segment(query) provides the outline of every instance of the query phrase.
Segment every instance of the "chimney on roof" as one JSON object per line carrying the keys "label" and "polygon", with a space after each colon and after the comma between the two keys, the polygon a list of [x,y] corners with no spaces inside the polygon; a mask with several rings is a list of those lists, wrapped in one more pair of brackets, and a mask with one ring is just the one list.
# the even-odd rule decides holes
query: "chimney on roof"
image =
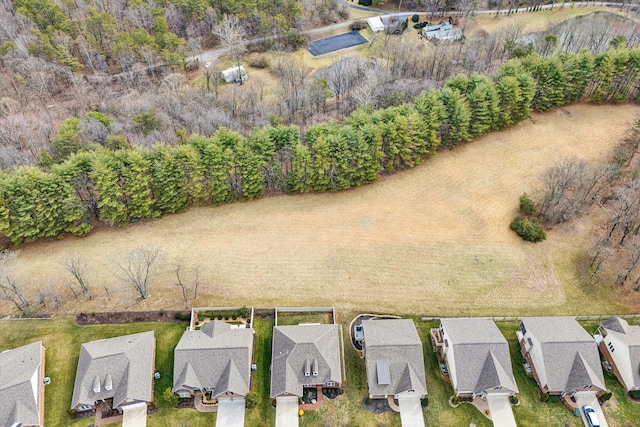
{"label": "chimney on roof", "polygon": [[112,390],[112,376],[109,374],[107,374],[107,375],[104,387],[106,391],[108,391]]}
{"label": "chimney on roof", "polygon": [[312,375],[316,377],[318,376],[318,363],[317,358],[315,358],[313,359],[312,368]]}
{"label": "chimney on roof", "polygon": [[308,358],[305,360],[304,371],[304,376],[310,376],[310,361]]}

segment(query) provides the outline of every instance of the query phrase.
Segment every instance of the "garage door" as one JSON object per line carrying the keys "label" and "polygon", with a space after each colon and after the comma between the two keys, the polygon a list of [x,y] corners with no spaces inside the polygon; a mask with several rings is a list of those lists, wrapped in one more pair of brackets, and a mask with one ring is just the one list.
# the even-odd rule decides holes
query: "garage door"
{"label": "garage door", "polygon": [[240,398],[238,399],[219,399],[216,423],[216,427],[244,427],[245,407],[245,398]]}
{"label": "garage door", "polygon": [[123,415],[123,427],[146,427],[147,423],[147,406],[145,402],[124,406],[122,407]]}
{"label": "garage door", "polygon": [[293,396],[276,397],[276,427],[298,427],[299,418],[298,413],[298,397]]}
{"label": "garage door", "polygon": [[494,427],[516,427],[516,424],[509,398],[507,395],[487,395],[486,399],[488,404]]}
{"label": "garage door", "polygon": [[398,396],[398,403],[400,408],[401,422],[403,427],[425,427],[420,397],[416,396]]}
{"label": "garage door", "polygon": [[601,427],[608,427],[607,423],[596,395],[595,392],[578,392],[573,395],[580,410],[582,415],[582,419],[585,426],[589,426],[582,410],[582,407],[586,405],[593,407],[596,413],[599,422]]}

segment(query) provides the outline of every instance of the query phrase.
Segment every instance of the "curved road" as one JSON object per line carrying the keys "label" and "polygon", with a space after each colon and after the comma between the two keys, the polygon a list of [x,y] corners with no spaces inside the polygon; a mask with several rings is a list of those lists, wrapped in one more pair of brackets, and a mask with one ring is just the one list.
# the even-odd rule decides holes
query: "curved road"
{"label": "curved road", "polygon": [[[402,18],[411,16],[415,14],[422,15],[428,15],[432,12],[419,11],[393,12],[363,6],[344,0],[339,0],[340,3],[350,8],[363,11],[377,13],[383,16],[388,16],[395,15]],[[561,1],[540,6],[541,9],[552,9],[562,7],[568,4],[572,6],[610,6],[614,7],[627,5],[630,3],[605,2],[578,2]],[[203,52],[200,54],[192,57],[188,57],[187,61],[199,60],[202,65],[216,60],[222,55],[228,52],[229,48],[219,48]],[[299,34],[309,35],[346,28],[350,27],[352,23],[363,20],[361,18],[330,25],[302,31]],[[523,8],[513,9],[487,10],[474,11],[472,15],[481,14],[496,14],[517,13],[526,12],[528,8],[523,6]],[[265,36],[248,41],[247,44],[257,43],[274,39],[278,36]],[[459,12],[453,11],[442,12],[442,14],[456,14]]]}

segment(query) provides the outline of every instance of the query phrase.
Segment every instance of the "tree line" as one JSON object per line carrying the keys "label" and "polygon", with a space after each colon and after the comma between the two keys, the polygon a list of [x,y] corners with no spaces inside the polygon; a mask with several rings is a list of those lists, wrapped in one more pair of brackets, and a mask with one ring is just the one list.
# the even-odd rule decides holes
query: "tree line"
{"label": "tree line", "polygon": [[[560,53],[550,57],[541,57],[534,53],[507,61],[494,78],[478,74],[456,76],[447,80],[442,88],[422,92],[413,102],[377,110],[367,107],[355,110],[341,124],[334,121],[314,124],[303,133],[296,125],[285,125],[274,118],[269,126],[254,130],[248,137],[222,127],[209,137],[183,134],[179,145],[157,144],[149,148],[132,148],[123,143],[108,144],[97,142],[92,145],[75,145],[80,122],[78,118],[69,118],[56,138],[60,152],[47,168],[20,167],[12,171],[0,171],[0,233],[16,245],[42,238],[58,237],[66,233],[85,235],[100,221],[112,225],[123,225],[142,218],[152,218],[183,210],[192,205],[216,204],[257,198],[265,194],[333,191],[360,186],[375,181],[381,174],[413,167],[431,156],[441,147],[451,148],[493,130],[506,128],[527,118],[532,110],[546,111],[587,97],[595,103],[637,101],[639,92],[640,50],[620,47],[596,55],[583,51],[577,54]],[[108,120],[107,113],[93,113],[83,118],[105,124]]]}

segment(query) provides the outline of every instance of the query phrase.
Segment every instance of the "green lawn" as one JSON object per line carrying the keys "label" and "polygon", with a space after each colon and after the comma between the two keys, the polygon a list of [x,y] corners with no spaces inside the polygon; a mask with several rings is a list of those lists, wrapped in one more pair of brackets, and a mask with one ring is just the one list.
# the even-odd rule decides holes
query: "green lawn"
{"label": "green lawn", "polygon": [[333,323],[333,317],[331,312],[278,312],[278,326],[295,325],[306,323],[312,323],[329,324]]}
{"label": "green lawn", "polygon": [[[162,374],[155,385],[155,398],[160,410],[148,418],[148,426],[211,427],[215,422],[215,413],[200,413],[192,409],[177,409],[167,406],[162,397],[163,390],[172,385],[173,351],[187,324],[173,323],[141,323],[125,325],[107,325],[77,326],[72,317],[58,317],[48,321],[0,321],[1,350],[17,347],[42,339],[46,350],[46,374],[53,380],[45,389],[45,423],[51,426],[86,426],[92,422],[91,418],[73,422],[66,411],[70,406],[80,345],[84,342],[154,329],[157,341],[156,356],[156,369]],[[344,387],[345,393],[334,400],[325,399],[319,411],[307,411],[300,421],[302,427],[339,426],[373,426],[400,427],[400,416],[394,412],[375,414],[364,409],[361,404],[367,395],[365,364],[350,344],[348,333],[344,334],[346,377]],[[424,413],[427,426],[462,426],[474,423],[479,427],[492,424],[471,404],[463,404],[452,409],[447,402],[453,392],[451,385],[441,376],[436,355],[432,352],[429,337],[429,329],[438,326],[438,322],[423,322],[416,318],[416,325],[423,342],[429,403]],[[559,403],[541,403],[538,399],[538,388],[533,378],[526,375],[515,334],[519,322],[496,322],[509,342],[515,376],[519,389],[520,404],[513,409],[519,426],[560,425],[579,427],[583,424]],[[275,424],[275,411],[269,398],[272,331],[274,321],[270,319],[258,319],[253,323],[256,331],[255,360],[257,368],[253,375],[252,390],[258,396],[259,405],[246,412],[246,426],[271,427]],[[614,394],[603,409],[611,427],[621,427],[640,419],[640,406],[628,400],[622,387],[612,374],[605,373],[606,387]],[[595,331],[599,322],[581,322],[589,332]]]}

